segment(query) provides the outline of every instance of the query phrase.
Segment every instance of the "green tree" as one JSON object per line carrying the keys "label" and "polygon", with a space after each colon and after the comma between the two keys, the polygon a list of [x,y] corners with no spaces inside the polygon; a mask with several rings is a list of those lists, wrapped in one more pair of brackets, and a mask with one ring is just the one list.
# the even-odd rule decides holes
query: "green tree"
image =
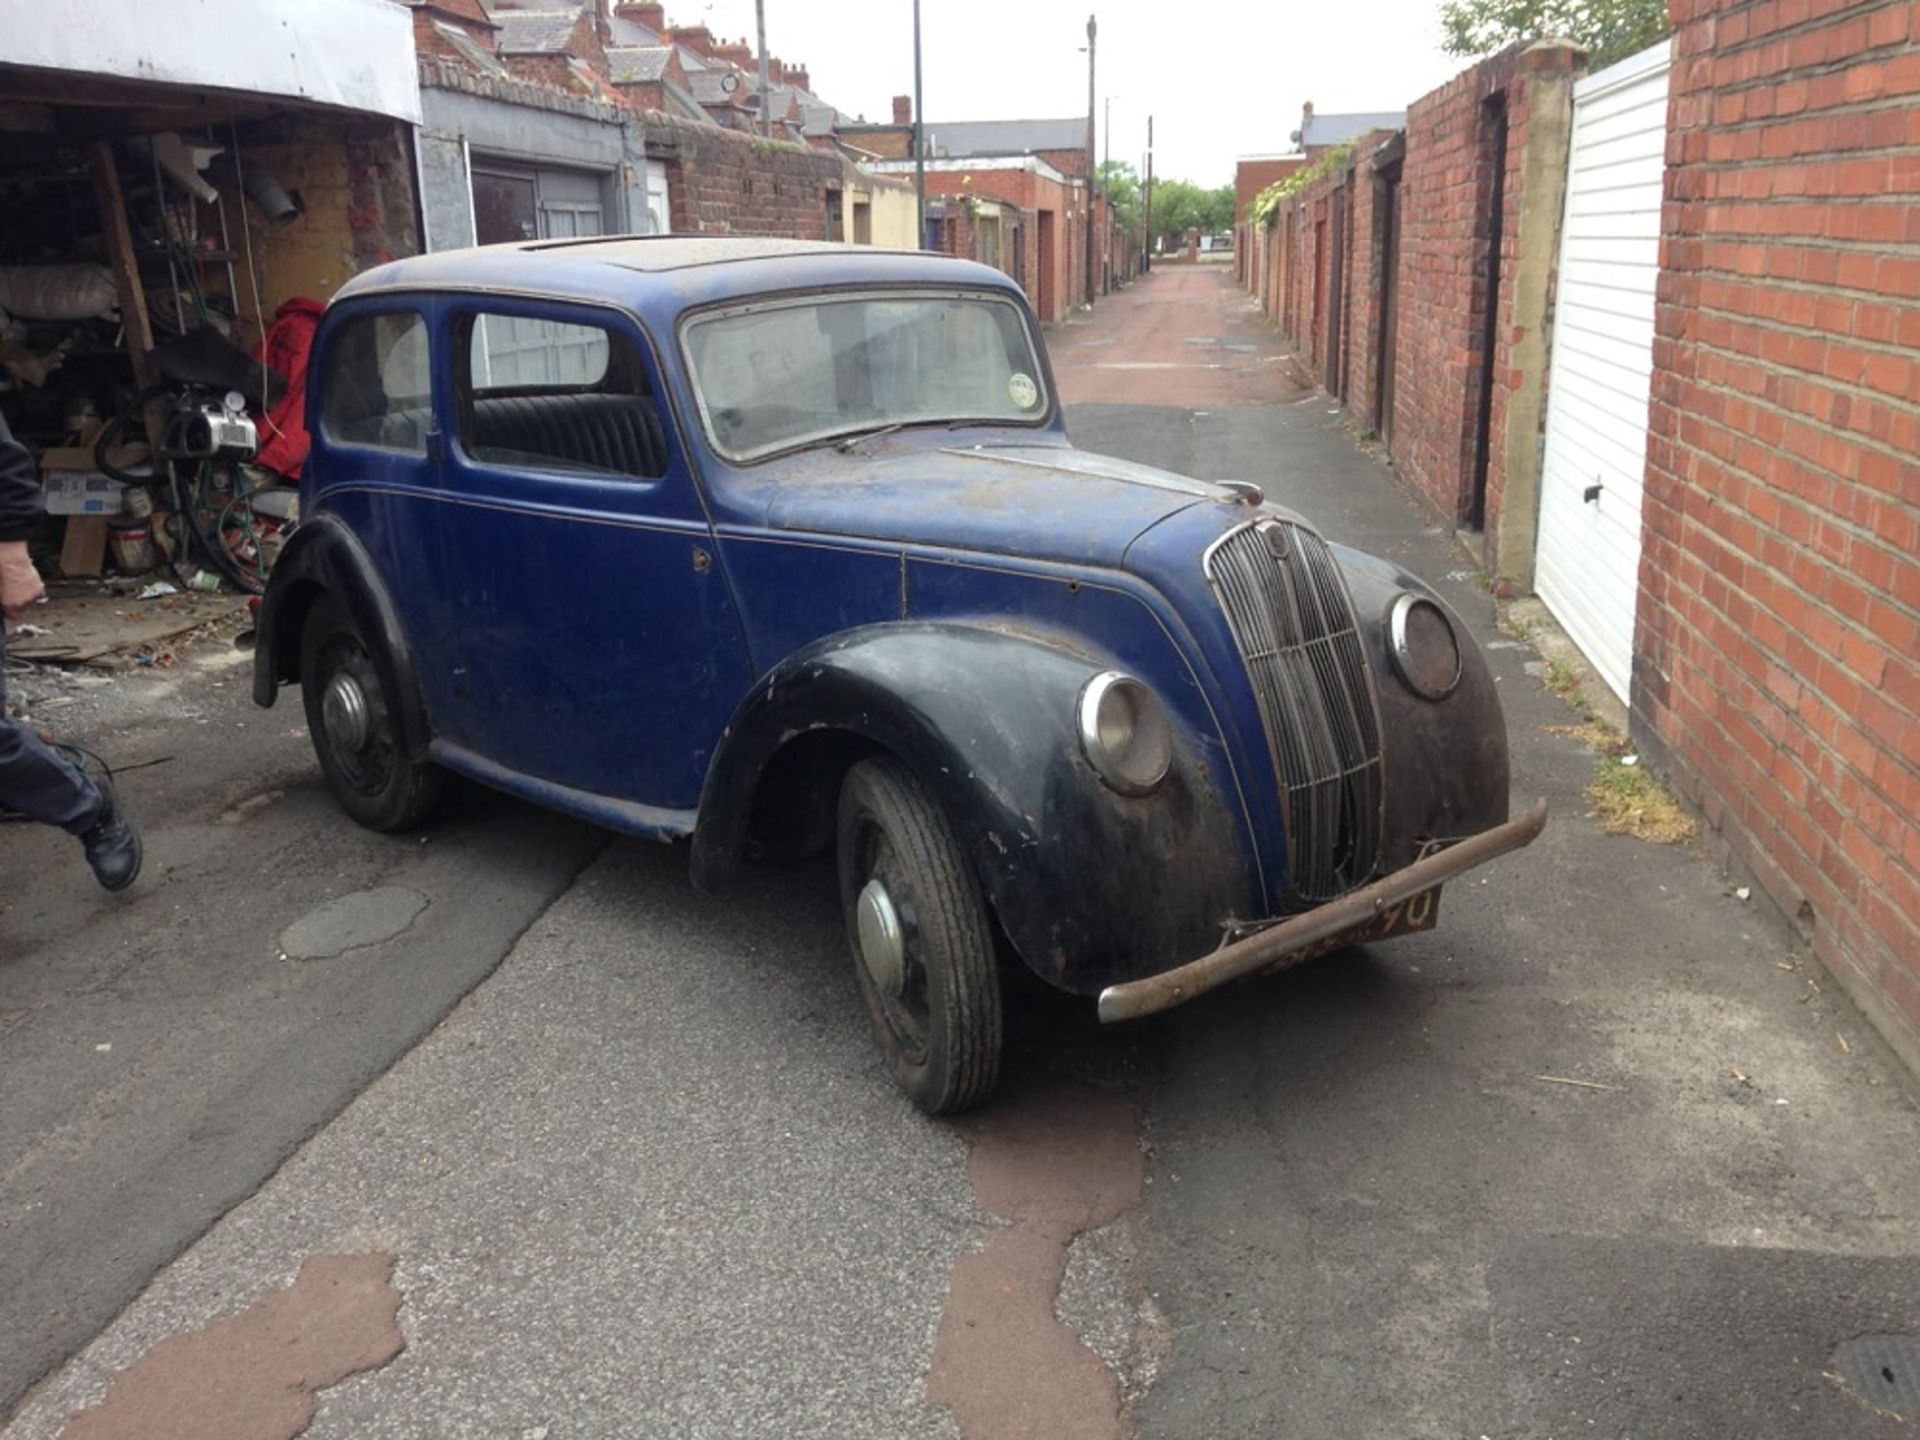
{"label": "green tree", "polygon": [[1596,69],[1650,47],[1671,32],[1667,0],[1444,0],[1440,10],[1446,52],[1468,58],[1488,54],[1513,42],[1555,36],[1570,39],[1588,51],[1590,68]]}
{"label": "green tree", "polygon": [[1118,161],[1103,161],[1097,171],[1099,188],[1104,192],[1116,221],[1125,233],[1131,234],[1139,227],[1142,217],[1142,188],[1139,177],[1131,165]]}
{"label": "green tree", "polygon": [[1231,185],[1208,189],[1185,180],[1175,179],[1155,179],[1152,191],[1152,222],[1155,233],[1166,236],[1183,236],[1188,229],[1196,228],[1205,234],[1230,230],[1234,222],[1234,191]]}

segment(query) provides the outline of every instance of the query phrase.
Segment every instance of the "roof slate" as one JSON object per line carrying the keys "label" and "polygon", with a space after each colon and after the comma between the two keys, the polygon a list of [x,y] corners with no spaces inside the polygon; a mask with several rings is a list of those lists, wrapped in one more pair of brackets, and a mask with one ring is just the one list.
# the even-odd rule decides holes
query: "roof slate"
{"label": "roof slate", "polygon": [[1303,147],[1341,144],[1376,129],[1394,130],[1405,127],[1405,111],[1389,112],[1357,112],[1341,114],[1313,115],[1298,134],[1299,142]]}
{"label": "roof slate", "polygon": [[935,153],[955,157],[1022,154],[1046,150],[1083,150],[1087,143],[1087,120],[1083,117],[1070,118],[960,122],[945,124],[928,123],[925,129]]}
{"label": "roof slate", "polygon": [[606,49],[610,76],[615,83],[640,83],[657,82],[664,78],[674,57],[674,50],[672,46],[658,45],[654,46],[611,48]]}
{"label": "roof slate", "polygon": [[583,12],[576,8],[569,10],[498,10],[493,18],[500,29],[496,44],[500,53],[519,54],[562,53]]}

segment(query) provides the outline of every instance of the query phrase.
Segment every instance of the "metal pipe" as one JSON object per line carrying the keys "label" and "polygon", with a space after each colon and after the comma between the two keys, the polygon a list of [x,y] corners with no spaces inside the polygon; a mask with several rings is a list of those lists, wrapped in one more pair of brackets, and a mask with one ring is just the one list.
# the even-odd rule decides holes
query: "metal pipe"
{"label": "metal pipe", "polygon": [[1104,1023],[1135,1019],[1174,1007],[1228,983],[1305,958],[1312,947],[1359,929],[1387,910],[1471,868],[1531,843],[1543,830],[1549,811],[1542,799],[1522,815],[1440,851],[1309,912],[1288,919],[1194,961],[1142,979],[1106,987],[1098,1000],[1099,1019]]}

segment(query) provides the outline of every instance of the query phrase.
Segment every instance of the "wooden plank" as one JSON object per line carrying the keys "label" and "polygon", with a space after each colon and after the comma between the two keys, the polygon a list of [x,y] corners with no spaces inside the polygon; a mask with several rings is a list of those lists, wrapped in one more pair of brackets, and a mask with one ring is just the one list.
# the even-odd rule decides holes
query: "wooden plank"
{"label": "wooden plank", "polygon": [[[108,266],[114,279],[136,383],[143,388],[153,383],[156,377],[151,358],[154,340],[143,287],[128,223],[113,145],[102,139],[91,144],[91,165],[95,194],[106,243]],[[149,406],[148,423],[150,444],[158,448],[158,421]]]}
{"label": "wooden plank", "polygon": [[108,538],[107,516],[99,515],[74,515],[68,517],[59,564],[61,573],[70,577],[97,577],[103,573],[105,552]]}

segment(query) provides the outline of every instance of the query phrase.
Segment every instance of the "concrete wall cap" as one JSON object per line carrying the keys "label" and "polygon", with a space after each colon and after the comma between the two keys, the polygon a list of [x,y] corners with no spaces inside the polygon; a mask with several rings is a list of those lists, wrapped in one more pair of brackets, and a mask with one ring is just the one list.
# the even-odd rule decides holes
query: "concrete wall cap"
{"label": "concrete wall cap", "polygon": [[1551,71],[1571,72],[1584,67],[1588,53],[1572,40],[1560,37],[1546,37],[1531,43],[1522,50],[1519,58],[1521,69],[1532,72]]}

